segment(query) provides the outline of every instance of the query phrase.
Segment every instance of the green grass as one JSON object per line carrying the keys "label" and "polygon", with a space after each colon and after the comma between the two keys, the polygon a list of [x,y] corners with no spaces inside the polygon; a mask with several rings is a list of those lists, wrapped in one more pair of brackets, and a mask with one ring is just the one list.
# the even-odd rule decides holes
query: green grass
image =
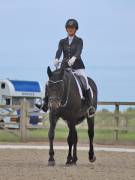
{"label": "green grass", "polygon": [[20,137],[13,133],[8,132],[1,130],[0,131],[0,142],[20,142]]}
{"label": "green grass", "polygon": [[119,140],[126,141],[134,141],[135,143],[135,132],[122,133],[122,131],[119,135]]}
{"label": "green grass", "polygon": [[[96,141],[98,142],[103,141],[101,142],[108,141],[114,141],[115,134],[114,133],[112,130],[105,130],[107,129],[102,130],[96,129],[95,132],[95,143]],[[27,131],[29,132],[27,133],[29,141],[30,140],[40,140],[44,141],[48,139],[48,129],[32,129]],[[20,142],[20,137],[12,133],[2,131],[1,129],[0,132],[0,142]],[[55,140],[60,141],[64,141],[65,143],[68,135],[68,129],[66,128],[57,128],[55,134]],[[135,132],[130,132],[126,133],[122,132],[119,132],[119,140],[126,141],[135,141]],[[87,129],[81,129],[79,128],[77,129],[78,133],[79,141],[84,142],[88,142],[88,138]]]}
{"label": "green grass", "polygon": [[[94,137],[95,142],[103,142],[101,143],[108,142],[115,142],[115,133],[112,129],[116,129],[116,122],[115,118],[114,113],[109,111],[105,109],[102,110],[97,112],[95,119],[95,139]],[[120,111],[119,128],[122,129],[126,129],[126,127],[130,128],[131,131],[131,129],[135,129],[135,108],[128,108],[128,109],[124,111]],[[26,131],[28,132],[27,134],[28,140],[33,140],[31,141],[37,140],[46,141],[48,138],[48,131],[49,125],[48,114],[45,114],[44,119],[46,119],[47,120],[43,122],[46,127],[46,129],[33,129]],[[68,129],[64,121],[60,120],[59,119],[57,126],[55,136],[55,140],[58,141],[66,141],[68,134]],[[20,137],[14,133],[14,131],[11,133],[0,130],[0,142],[20,142]],[[85,121],[78,126],[77,127],[79,141],[84,142],[88,142],[87,123],[86,119]],[[133,132],[129,131],[129,132],[120,131],[119,134],[119,141],[126,142],[134,142],[135,144],[135,131]]]}

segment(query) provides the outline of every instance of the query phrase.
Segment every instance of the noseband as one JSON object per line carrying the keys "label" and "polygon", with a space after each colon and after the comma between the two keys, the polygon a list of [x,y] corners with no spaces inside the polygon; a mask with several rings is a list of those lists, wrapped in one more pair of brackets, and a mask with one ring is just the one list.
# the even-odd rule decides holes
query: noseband
{"label": "noseband", "polygon": [[65,82],[62,80],[54,81],[50,80],[48,81],[54,84],[61,82]]}

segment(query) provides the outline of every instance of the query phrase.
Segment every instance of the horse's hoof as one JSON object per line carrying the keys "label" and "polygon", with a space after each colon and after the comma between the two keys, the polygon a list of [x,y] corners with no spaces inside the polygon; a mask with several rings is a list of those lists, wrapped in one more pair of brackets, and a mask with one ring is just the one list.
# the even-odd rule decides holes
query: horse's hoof
{"label": "horse's hoof", "polygon": [[70,162],[66,162],[66,166],[76,166],[77,165],[76,162],[72,161],[68,161]]}
{"label": "horse's hoof", "polygon": [[72,157],[68,157],[66,163],[67,166],[70,166],[72,164],[72,160],[73,158]]}
{"label": "horse's hoof", "polygon": [[55,161],[48,161],[48,166],[55,166]]}
{"label": "horse's hoof", "polygon": [[72,164],[70,165],[77,166],[77,163],[76,162],[72,162]]}
{"label": "horse's hoof", "polygon": [[92,163],[96,161],[96,157],[95,154],[92,158],[91,157],[89,161]]}
{"label": "horse's hoof", "polygon": [[71,166],[72,165],[72,161],[67,161],[66,164],[66,166]]}

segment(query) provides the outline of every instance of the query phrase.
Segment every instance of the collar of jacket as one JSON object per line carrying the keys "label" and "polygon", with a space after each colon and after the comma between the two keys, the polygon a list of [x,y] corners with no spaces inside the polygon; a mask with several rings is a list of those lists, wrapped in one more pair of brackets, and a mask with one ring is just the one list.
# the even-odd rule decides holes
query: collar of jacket
{"label": "collar of jacket", "polygon": [[[76,34],[73,38],[73,39],[70,45],[71,47],[71,45],[77,37]],[[69,46],[69,36],[68,38],[67,36],[66,41],[68,44]]]}

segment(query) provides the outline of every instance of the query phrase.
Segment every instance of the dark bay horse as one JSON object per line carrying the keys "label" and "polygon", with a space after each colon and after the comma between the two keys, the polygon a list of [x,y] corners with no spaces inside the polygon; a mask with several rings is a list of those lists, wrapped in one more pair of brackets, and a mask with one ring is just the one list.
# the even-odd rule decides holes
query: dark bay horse
{"label": "dark bay horse", "polygon": [[[50,68],[51,67],[48,67],[47,72],[49,77],[48,86],[48,94],[49,102],[48,106],[50,111],[49,112],[50,128],[48,133],[50,149],[49,150],[49,156],[48,165],[50,166],[54,166],[55,164],[54,154],[53,143],[55,134],[55,130],[56,124],[58,119],[61,118],[66,122],[69,129],[69,134],[67,140],[69,148],[66,164],[71,165],[76,164],[77,160],[77,143],[78,139],[77,136],[76,125],[77,125],[82,122],[86,117],[87,119],[88,128],[89,144],[89,161],[93,163],[96,159],[96,158],[94,154],[93,142],[94,134],[94,116],[89,118],[88,113],[88,106],[84,103],[82,106],[82,101],[80,97],[76,81],[72,73],[71,69],[67,70],[62,68],[58,70],[56,70],[52,72]],[[97,89],[96,85],[93,80],[89,78],[89,83],[92,89],[93,93],[93,105],[96,110],[97,106]]]}

